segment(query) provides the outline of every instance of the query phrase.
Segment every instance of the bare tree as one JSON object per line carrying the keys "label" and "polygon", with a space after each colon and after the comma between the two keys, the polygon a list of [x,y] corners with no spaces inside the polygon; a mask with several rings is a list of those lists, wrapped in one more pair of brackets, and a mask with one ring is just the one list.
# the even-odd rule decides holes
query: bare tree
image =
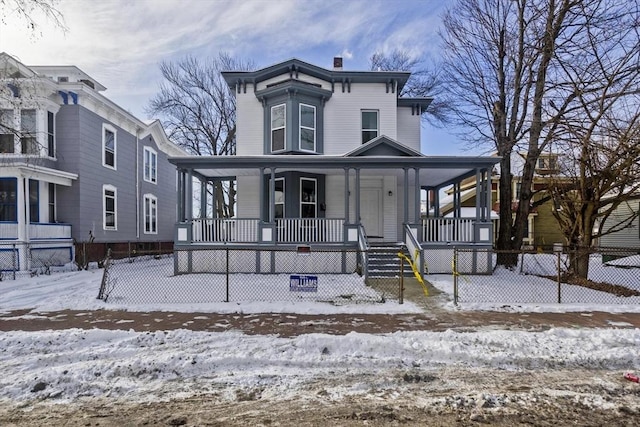
{"label": "bare tree", "polygon": [[[603,59],[594,53],[602,48],[620,43],[622,38],[629,38],[638,21],[638,1],[606,0],[460,0],[445,14],[443,33],[446,81],[457,122],[472,131],[473,142],[490,146],[502,158],[500,163],[499,202],[500,225],[497,243],[498,249],[517,249],[521,247],[534,193],[532,187],[537,162],[541,154],[549,151],[561,132],[560,124],[575,112],[583,101],[579,87],[575,85],[570,70],[586,72],[586,80],[591,67]],[[516,205],[512,205],[512,180],[511,155],[515,152],[524,153],[521,189]],[[502,255],[497,261],[504,265],[513,265],[518,258]],[[619,70],[611,70],[615,78],[623,80],[632,78]],[[611,56],[625,55],[622,48],[609,50]],[[618,30],[607,33],[614,41],[604,38],[606,28]]]}
{"label": "bare tree", "polygon": [[51,22],[55,27],[66,32],[67,28],[62,14],[57,7],[58,0],[0,0],[0,21],[4,26],[10,17],[14,16],[24,23],[27,31],[31,37],[41,37],[42,35],[38,21],[38,15],[42,15],[46,20]]}
{"label": "bare tree", "polygon": [[[245,61],[234,58],[225,53],[220,53],[217,57],[202,61],[194,57],[187,57],[175,62],[162,62],[160,67],[164,80],[157,95],[151,99],[147,111],[150,115],[159,115],[171,139],[188,151],[196,155],[235,155],[236,116],[235,97],[221,75],[222,71],[240,71],[254,69],[254,64],[250,61]],[[215,211],[219,217],[230,217],[234,216],[235,194],[235,186],[233,182],[218,182],[213,185],[214,189]]]}
{"label": "bare tree", "polygon": [[424,118],[432,125],[439,126],[446,123],[449,109],[449,105],[443,95],[443,87],[437,65],[432,64],[426,67],[424,59],[413,57],[406,51],[402,50],[395,50],[389,53],[377,52],[370,57],[369,63],[371,71],[408,71],[412,74],[399,95],[401,96],[412,97],[431,97],[433,100],[424,114]]}

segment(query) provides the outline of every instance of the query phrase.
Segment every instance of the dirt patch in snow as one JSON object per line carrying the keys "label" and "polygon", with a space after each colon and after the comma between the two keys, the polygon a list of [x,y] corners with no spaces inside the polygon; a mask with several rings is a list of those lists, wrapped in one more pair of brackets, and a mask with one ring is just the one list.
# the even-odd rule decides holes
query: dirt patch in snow
{"label": "dirt patch in snow", "polygon": [[134,399],[82,398],[72,403],[65,403],[49,400],[16,407],[0,403],[0,424],[4,426],[49,426],[53,425],[106,426],[286,426],[385,426],[392,425],[415,426],[474,426],[484,424],[498,426],[530,425],[543,426],[569,425],[596,426],[608,425],[634,426],[640,413],[640,385],[624,381],[621,374],[606,371],[574,370],[536,371],[518,372],[444,367],[427,370],[386,371],[375,375],[332,378],[317,378],[305,386],[297,395],[282,397],[267,385],[249,389],[233,384],[190,397],[162,396],[156,401],[138,401]]}

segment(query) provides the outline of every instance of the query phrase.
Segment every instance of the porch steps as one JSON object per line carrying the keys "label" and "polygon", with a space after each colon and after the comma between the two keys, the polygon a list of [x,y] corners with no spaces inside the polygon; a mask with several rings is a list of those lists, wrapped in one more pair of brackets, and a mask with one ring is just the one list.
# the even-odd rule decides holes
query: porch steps
{"label": "porch steps", "polygon": [[[377,278],[394,277],[400,275],[400,260],[397,254],[401,252],[408,256],[408,252],[404,246],[400,244],[386,243],[373,243],[368,252],[368,276],[371,278]],[[405,262],[404,269],[404,276],[409,277],[413,276],[411,269]]]}

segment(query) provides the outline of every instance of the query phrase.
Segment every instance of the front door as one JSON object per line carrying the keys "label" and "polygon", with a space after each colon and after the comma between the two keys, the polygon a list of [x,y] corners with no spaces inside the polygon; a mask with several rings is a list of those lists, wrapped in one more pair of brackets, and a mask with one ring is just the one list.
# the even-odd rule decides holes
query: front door
{"label": "front door", "polygon": [[382,206],[383,201],[382,196],[382,188],[365,188],[361,188],[361,202],[360,211],[361,221],[368,237],[383,237]]}

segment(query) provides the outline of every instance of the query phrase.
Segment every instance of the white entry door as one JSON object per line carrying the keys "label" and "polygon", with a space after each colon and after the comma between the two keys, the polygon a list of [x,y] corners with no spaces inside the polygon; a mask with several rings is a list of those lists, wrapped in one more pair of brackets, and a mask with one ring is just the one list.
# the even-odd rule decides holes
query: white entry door
{"label": "white entry door", "polygon": [[383,205],[382,192],[382,188],[365,188],[361,188],[361,198],[360,215],[363,226],[368,237],[383,237],[383,221],[382,211]]}

